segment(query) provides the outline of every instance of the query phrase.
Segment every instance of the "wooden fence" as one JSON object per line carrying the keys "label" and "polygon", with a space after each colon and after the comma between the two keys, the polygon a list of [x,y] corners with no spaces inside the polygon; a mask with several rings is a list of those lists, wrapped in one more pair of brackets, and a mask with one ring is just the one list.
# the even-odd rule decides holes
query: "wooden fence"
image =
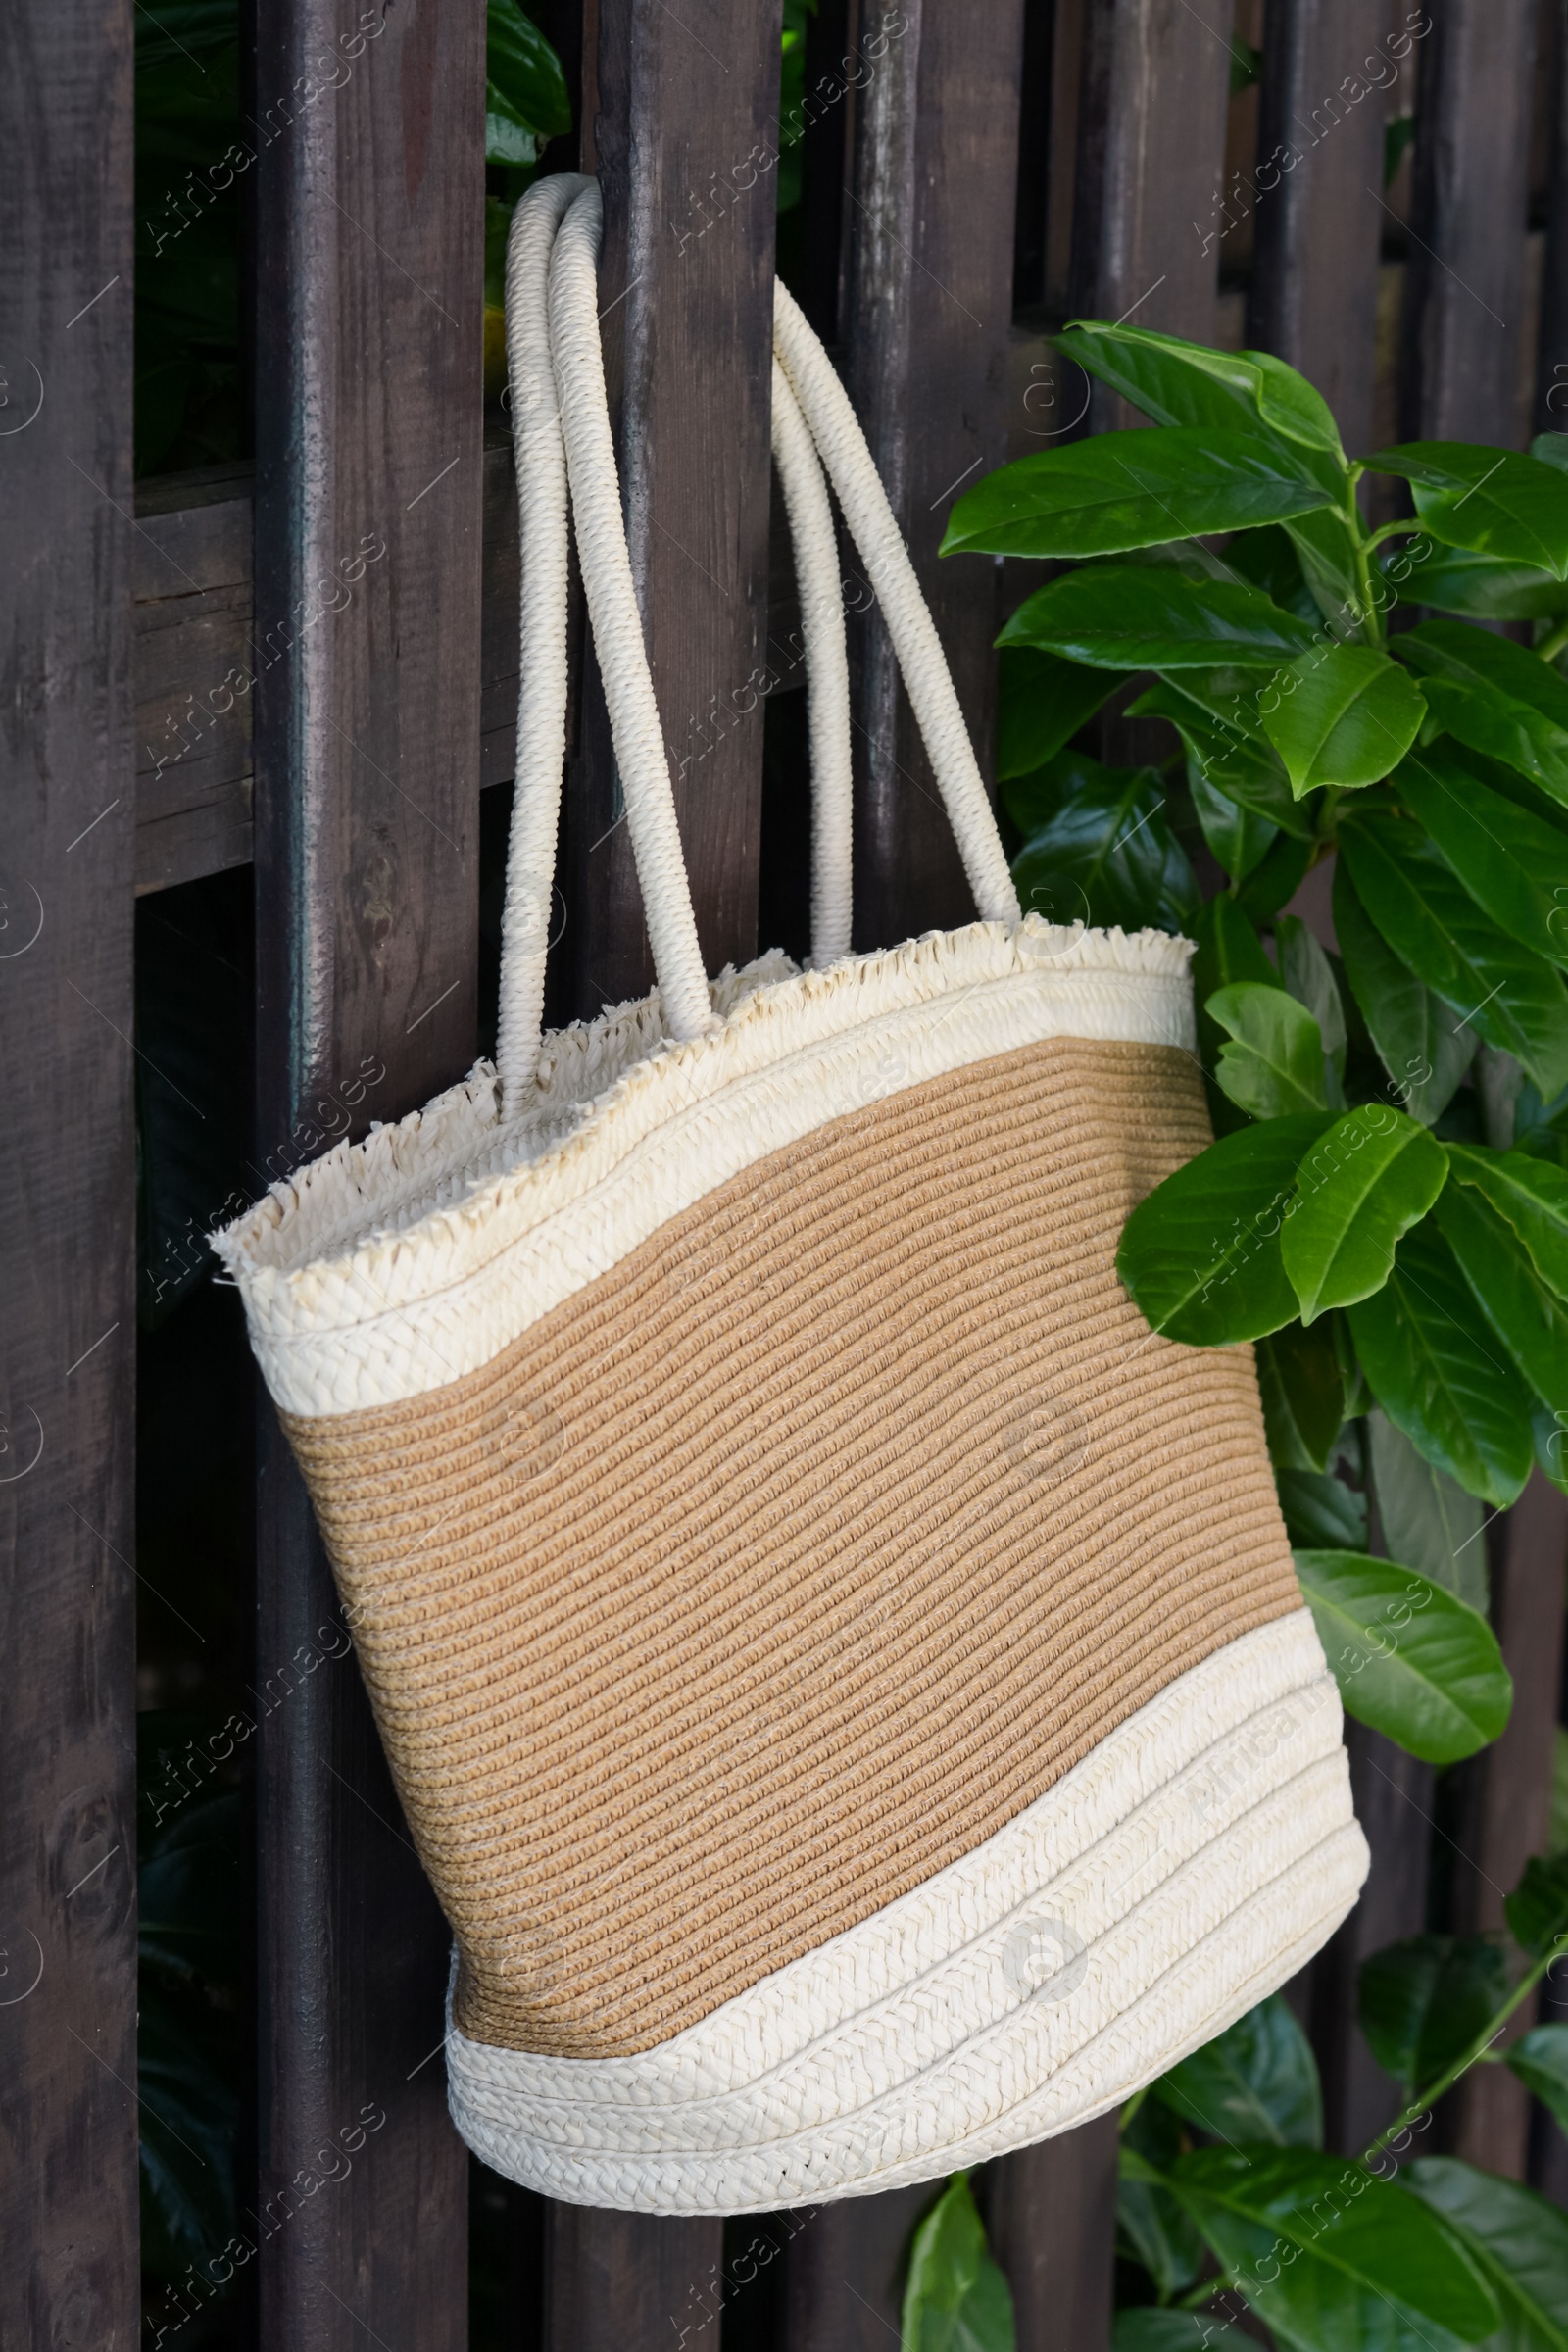
{"label": "wooden fence", "polygon": [[[481,794],[511,773],[517,569],[507,433],[479,404],[484,23],[480,0],[255,0],[254,118],[274,126],[253,175],[255,470],[131,481],[132,9],[125,0],[13,0],[0,40],[5,833],[0,849],[0,1007],[8,1096],[0,1504],[8,1543],[0,1980],[6,2158],[0,2344],[128,2346],[136,2332],[133,907],[136,896],[255,864],[257,1162],[317,1148],[324,1099],[370,1056],[385,1066],[373,1112],[395,1118],[464,1072],[476,1049]],[[951,500],[988,467],[1078,427],[1080,400],[1044,337],[1069,311],[1280,352],[1325,390],[1353,448],[1397,432],[1509,443],[1568,418],[1568,171],[1560,9],[1527,0],[822,0],[808,32],[803,201],[790,232],[798,292],[838,355],[926,588],[981,753],[993,733],[993,640],[1009,569],[935,559]],[[788,571],[769,511],[767,405],[780,0],[563,0],[536,12],[566,62],[580,136],[555,142],[547,166],[597,170],[605,190],[604,328],[635,565],[708,967],[744,959],[797,916]],[[387,2118],[347,2180],[259,2243],[260,2342],[271,2352],[453,2352],[467,2339],[468,2160],[447,2122],[439,2046],[447,1937],[406,1838],[357,1674],[310,1675],[254,1740],[261,1941],[255,2211],[368,2100]],[[507,2341],[564,2352],[880,2349],[896,2331],[900,2267],[921,2190],[740,2228],[568,2209],[508,2192]],[[1369,1738],[1355,1751],[1374,1890],[1299,1994],[1314,2019],[1334,2134],[1349,2144],[1391,2101],[1349,2023],[1356,1954],[1425,1921],[1430,1854],[1455,1844],[1451,1916],[1481,1925],[1539,1834],[1557,1701],[1563,1527],[1556,1498],[1534,1493],[1494,1535],[1499,1628],[1521,1690],[1508,1738],[1458,1777],[1434,1849],[1430,1776]],[[1108,2344],[1115,2184],[1114,2118],[989,2167],[983,2196],[1026,2348]],[[858,947],[967,918],[963,883],[877,617],[856,615]],[[599,686],[580,631],[552,1010],[560,1018],[640,992],[652,978]],[[257,1429],[256,1686],[263,1687],[334,1617],[330,1579],[298,1477],[267,1407]],[[1455,2124],[1464,2150],[1518,2176],[1531,2160],[1518,2087],[1494,2069]],[[1386,129],[1414,104],[1418,135],[1386,183]],[[1562,2193],[1558,2142],[1532,2161]],[[324,55],[352,68],[320,95]]]}

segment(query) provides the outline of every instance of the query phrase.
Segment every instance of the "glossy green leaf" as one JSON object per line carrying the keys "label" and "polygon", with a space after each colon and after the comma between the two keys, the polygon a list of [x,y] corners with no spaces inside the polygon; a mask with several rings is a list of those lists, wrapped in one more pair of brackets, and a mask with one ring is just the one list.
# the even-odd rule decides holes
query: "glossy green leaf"
{"label": "glossy green leaf", "polygon": [[1533,1857],[1526,1867],[1518,1887],[1505,1898],[1504,1911],[1510,1933],[1520,1947],[1533,1959],[1543,1959],[1568,1936],[1568,1855],[1558,1854],[1548,1858]]}
{"label": "glossy green leaf", "polygon": [[1366,1104],[1345,1114],[1312,1146],[1299,1170],[1297,1200],[1289,1214],[1282,1240],[1283,1264],[1300,1301],[1302,1320],[1308,1323],[1329,1307],[1349,1305],[1370,1296],[1387,1280],[1397,1240],[1425,1215],[1446,1179],[1447,1162],[1427,1128],[1386,1104]]}
{"label": "glossy green leaf", "polygon": [[1393,780],[1395,791],[1420,820],[1469,893],[1498,926],[1536,954],[1557,963],[1568,963],[1568,833],[1489,786],[1485,762],[1441,741],[1405,760]]}
{"label": "glossy green leaf", "polygon": [[1353,2162],[1302,2149],[1264,2152],[1208,2148],[1183,2156],[1172,2170],[1171,2181],[1241,2291],[1284,2344],[1310,2352],[1447,2352],[1488,2335],[1497,2323],[1496,2304],[1471,2262],[1437,2217],[1397,2183],[1377,2179]]}
{"label": "glossy green leaf", "polygon": [[1320,1116],[1276,1119],[1222,1138],[1168,1178],[1134,1210],[1123,1230],[1117,1257],[1118,1274],[1152,1329],[1190,1345],[1213,1346],[1261,1337],[1295,1318],[1298,1306],[1280,1260],[1280,1230],[1302,1155],[1324,1125]]}
{"label": "glossy green leaf", "polygon": [[1314,602],[1333,633],[1342,638],[1364,629],[1364,601],[1356,549],[1344,515],[1336,509],[1326,508],[1290,520],[1282,526],[1292,542]]}
{"label": "glossy green leaf", "polygon": [[1329,503],[1334,493],[1282,463],[1275,443],[1258,435],[1208,427],[1105,432],[1033,453],[992,472],[954,503],[940,552],[972,552],[1042,558],[1083,558],[1106,555],[1281,520]]}
{"label": "glossy green leaf", "polygon": [[1535,2027],[1506,2051],[1506,2063],[1527,2089],[1546,2106],[1561,2128],[1568,2132],[1568,2024],[1549,2024]]}
{"label": "glossy green leaf", "polygon": [[1278,605],[1310,622],[1318,618],[1318,608],[1304,575],[1297,549],[1284,526],[1266,526],[1234,536],[1226,547],[1224,559],[1230,574],[1239,574],[1271,596]]}
{"label": "glossy green leaf", "polygon": [[1523,1151],[1500,1152],[1456,1144],[1447,1146],[1451,1174],[1459,1185],[1476,1188],[1504,1218],[1523,1242],[1539,1274],[1560,1297],[1568,1298],[1568,1171]]}
{"label": "glossy green leaf", "polygon": [[1255,1360],[1270,1454],[1277,1469],[1326,1472],[1344,1417],[1344,1388],[1332,1326],[1325,1320],[1308,1329],[1296,1322],[1256,1343]]}
{"label": "glossy green leaf", "polygon": [[1362,462],[1369,470],[1399,475],[1410,483],[1418,520],[1440,542],[1532,565],[1561,579],[1568,578],[1568,478],[1535,458],[1465,443],[1433,441],[1407,444],[1381,452]]}
{"label": "glossy green leaf", "polygon": [[1195,581],[1173,568],[1105,564],[1061,576],[1036,592],[1007,621],[998,644],[1035,646],[1079,662],[1120,670],[1208,668],[1221,663],[1275,667],[1309,648],[1313,637],[1308,625],[1283,611],[1250,585]]}
{"label": "glossy green leaf", "polygon": [[1568,1305],[1539,1276],[1524,1245],[1511,1226],[1476,1187],[1455,1184],[1446,1189],[1435,1209],[1435,1217],[1490,1327],[1534,1394],[1556,1413],[1568,1413]]}
{"label": "glossy green leaf", "polygon": [[1015,2334],[1011,2295],[1004,2277],[991,2255],[966,2173],[957,2173],[919,2224],[912,2239],[902,2316],[902,2352],[1014,2352]]}
{"label": "glossy green leaf", "polygon": [[1250,873],[1237,885],[1236,895],[1239,903],[1254,923],[1265,924],[1296,895],[1311,863],[1312,845],[1282,831]]}
{"label": "glossy green leaf", "polygon": [[[141,1959],[185,1982],[233,1983],[240,1970],[234,1891],[241,1838],[241,1800],[236,1790],[213,1788],[198,1794],[144,1837],[138,1872],[138,1946]],[[215,1902],[217,1888],[228,1890]]]}
{"label": "glossy green leaf", "polygon": [[1359,1360],[1382,1409],[1428,1459],[1487,1504],[1497,1507],[1514,1501],[1528,1477],[1532,1452],[1529,1393],[1482,1317],[1446,1244],[1429,1220],[1403,1238],[1393,1273],[1381,1292],[1350,1308],[1349,1319]]}
{"label": "glossy green leaf", "polygon": [[1368,1517],[1366,1499],[1335,1474],[1298,1469],[1276,1468],[1276,1485],[1290,1544],[1303,1550],[1328,1549],[1364,1552],[1368,1540]]}
{"label": "glossy green leaf", "polygon": [[1364,645],[1324,645],[1290,664],[1280,681],[1277,708],[1265,701],[1262,726],[1283,760],[1297,796],[1319,787],[1360,788],[1387,777],[1416,738],[1427,710],[1422,695],[1405,671],[1386,655]]}
{"label": "glossy green leaf", "polygon": [[240,2101],[234,2082],[241,2063],[227,2020],[210,2014],[201,2003],[153,1984],[144,1987],[138,2003],[136,2071],[140,2167],[151,2210],[143,2254],[157,2270],[173,2276],[184,2261],[201,2261],[223,2247],[235,2226],[235,2176]]}
{"label": "glossy green leaf", "polygon": [[1032,648],[1015,647],[999,655],[999,690],[997,776],[1003,782],[1038,769],[1061,750],[1123,681],[1114,673],[1084,667]]}
{"label": "glossy green leaf", "polygon": [[1207,1000],[1204,1010],[1227,1035],[1228,1042],[1221,1047],[1216,1071],[1218,1083],[1231,1100],[1259,1119],[1327,1109],[1324,1049],[1317,1023],[1306,1009],[1280,987],[1245,982],[1223,989]]}
{"label": "glossy green leaf", "polygon": [[1297,916],[1281,915],[1273,926],[1281,972],[1287,991],[1311,1012],[1318,1025],[1325,1053],[1343,1073],[1348,1028],[1338,982],[1325,950],[1304,921]]}
{"label": "glossy green leaf", "polygon": [[[1058,795],[1054,811],[1030,835],[1011,867],[1022,907],[1067,923],[1078,917],[1097,927],[1119,926],[1129,934],[1150,926],[1182,932],[1196,917],[1200,899],[1191,869],[1162,813],[1165,804],[1163,785],[1153,769],[1107,769],[1081,753],[1060,754],[1030,783]],[[1010,807],[1021,811],[1023,801],[1014,797]]]}
{"label": "glossy green leaf", "polygon": [[1309,2044],[1284,1997],[1276,1993],[1247,2012],[1238,2022],[1159,2078],[1152,2086],[1153,2096],[1203,2132],[1231,2143],[1242,2142],[1318,2148],[1322,2143],[1322,2108],[1317,2067]]}
{"label": "glossy green leaf", "polygon": [[486,162],[493,165],[532,165],[545,139],[569,132],[573,123],[564,73],[557,53],[535,24],[511,0],[489,0],[487,12]]}
{"label": "glossy green leaf", "polygon": [[[1130,2177],[1131,2168],[1124,2167],[1118,2183],[1117,2214],[1119,2227],[1161,2294],[1180,2293],[1198,2278],[1206,2258],[1204,2244],[1185,2209],[1156,2180]],[[1162,2173],[1181,2151],[1182,2127],[1176,2115],[1152,2097],[1142,2100],[1121,2132],[1122,2147]]]}
{"label": "glossy green leaf", "polygon": [[1196,943],[1192,976],[1200,1051],[1205,1067],[1211,1070],[1218,1056],[1222,1033],[1203,1010],[1208,997],[1229,984],[1244,982],[1279,987],[1279,977],[1250,920],[1234,899],[1223,893],[1201,905],[1191,934]]}
{"label": "glossy green leaf", "polygon": [[1380,567],[1407,601],[1438,611],[1477,619],[1519,621],[1568,614],[1568,583],[1529,564],[1469,550],[1446,549],[1423,534],[1414,545],[1383,556]]}
{"label": "glossy green leaf", "polygon": [[1277,827],[1209,782],[1200,759],[1195,758],[1189,746],[1187,770],[1189,795],[1207,845],[1224,872],[1235,879],[1243,879],[1254,870],[1277,836]]}
{"label": "glossy green leaf", "polygon": [[1548,430],[1533,437],[1528,451],[1531,456],[1561,470],[1568,471],[1568,436],[1556,430]]}
{"label": "glossy green leaf", "polygon": [[1416,1569],[1485,1614],[1489,1600],[1482,1505],[1454,1481],[1426,1461],[1409,1440],[1377,1408],[1366,1417],[1372,1479],[1385,1544],[1393,1560]]}
{"label": "glossy green leaf", "polygon": [[[1056,340],[1062,354],[1112,386],[1158,423],[1222,428],[1239,424],[1262,426],[1282,438],[1336,461],[1336,473],[1343,454],[1332,412],[1304,377],[1271,355],[1252,351],[1223,352],[1147,330],[1094,321],[1073,321]],[[1328,481],[1334,474],[1315,468]]]}
{"label": "glossy green leaf", "polygon": [[1409,2167],[1410,2189],[1447,2222],[1475,2262],[1499,2307],[1502,2326],[1488,2343],[1487,2352],[1568,2352],[1568,2216],[1534,2191],[1453,2158],[1427,2157]]}
{"label": "glossy green leaf", "polygon": [[1477,1039],[1472,1028],[1457,1032],[1452,1010],[1396,956],[1369,918],[1350,878],[1348,859],[1336,858],[1333,888],[1334,922],[1349,984],[1390,1081],[1389,1093],[1414,1117],[1430,1127],[1449,1102],[1476,1052]]}
{"label": "glossy green leaf", "polygon": [[1205,2315],[1150,2305],[1123,2309],[1115,2315],[1112,2342],[1113,2352],[1211,2352],[1211,2348],[1227,2341],[1241,2349],[1243,2340],[1234,2330]]}
{"label": "glossy green leaf", "polygon": [[1435,2082],[1474,2045],[1507,1996],[1507,1971],[1499,1944],[1479,1936],[1421,1935],[1380,1949],[1361,1965],[1358,1984],[1359,2027],[1379,2066],[1399,2084],[1408,2100]]}
{"label": "glossy green leaf", "polygon": [[1561,974],[1504,933],[1483,913],[1440,852],[1414,823],[1381,809],[1355,808],[1343,820],[1339,842],[1358,897],[1379,932],[1413,974],[1456,1010],[1455,1032],[1469,1026],[1488,1044],[1519,1060],[1544,1095],[1555,1096],[1568,1081],[1568,996]]}
{"label": "glossy green leaf", "polygon": [[1433,723],[1478,752],[1499,760],[1530,777],[1558,802],[1568,803],[1568,682],[1538,656],[1489,632],[1452,621],[1431,621],[1398,636],[1399,658],[1418,671]]}
{"label": "glossy green leaf", "polygon": [[[1311,810],[1298,805],[1282,762],[1257,727],[1250,734],[1238,725],[1234,714],[1239,697],[1212,697],[1222,705],[1220,713],[1187,690],[1201,681],[1197,673],[1183,670],[1177,679],[1160,679],[1127,708],[1127,716],[1161,716],[1177,728],[1187,756],[1189,779],[1205,832],[1228,873],[1238,871],[1215,840],[1209,825],[1224,821],[1211,812],[1215,798],[1226,799],[1259,825],[1281,828],[1306,839],[1312,832]],[[1198,799],[1200,777],[1210,802],[1210,815]],[[1268,841],[1254,831],[1244,838]]]}
{"label": "glossy green leaf", "polygon": [[1347,1712],[1426,1762],[1448,1763],[1475,1752],[1499,1735],[1507,1721],[1513,1689],[1494,1635],[1483,1616],[1443,1588],[1398,1563],[1338,1548],[1297,1549],[1297,1570]]}

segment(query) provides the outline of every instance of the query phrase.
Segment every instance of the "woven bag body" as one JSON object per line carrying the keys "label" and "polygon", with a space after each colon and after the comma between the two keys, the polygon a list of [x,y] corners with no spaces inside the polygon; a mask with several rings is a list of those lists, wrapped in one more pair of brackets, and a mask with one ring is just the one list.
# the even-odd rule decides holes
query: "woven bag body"
{"label": "woven bag body", "polygon": [[[318,1512],[408,1820],[457,1938],[447,2051],[454,2118],[497,2170],[560,2198],[666,2213],[758,2210],[910,2183],[1070,2127],[1124,2098],[1291,1976],[1347,1912],[1364,1877],[1333,1686],[1296,1582],[1269,1468],[1250,1349],[1187,1350],[1151,1334],[1113,1270],[1119,1229],[1138,1200],[1208,1140],[1184,942],[1020,921],[943,666],[937,682],[841,399],[782,296],[774,427],[804,589],[834,560],[818,448],[885,605],[983,913],[971,927],[850,956],[843,627],[806,594],[816,804],[813,969],[775,956],[703,980],[631,609],[592,317],[597,190],[563,176],[519,206],[508,281],[524,538],[524,664],[500,1064],[283,1184],[218,1243],[243,1291],[254,1346]],[[565,466],[662,986],[653,998],[540,1041],[537,1027],[564,723]]]}

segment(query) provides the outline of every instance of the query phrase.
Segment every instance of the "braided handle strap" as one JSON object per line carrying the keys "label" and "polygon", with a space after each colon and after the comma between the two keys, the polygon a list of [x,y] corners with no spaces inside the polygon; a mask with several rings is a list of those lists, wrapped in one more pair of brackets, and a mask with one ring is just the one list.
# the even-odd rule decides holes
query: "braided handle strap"
{"label": "braided handle strap", "polygon": [[[521,538],[520,687],[514,798],[504,918],[499,1060],[504,1115],[514,1113],[537,1067],[565,738],[566,673],[567,489],[667,1033],[678,1040],[703,1035],[713,1023],[623,527],[597,320],[597,265],[603,208],[595,180],[562,173],[536,183],[517,204],[508,247],[507,309]],[[848,671],[835,535],[820,455],[883,610],[982,918],[1018,922],[1018,903],[939,641],[858,422],[826,355],[782,285],[775,295],[772,439],[789,514],[803,612],[813,786],[812,959],[819,968],[849,953],[851,910],[851,773]]]}

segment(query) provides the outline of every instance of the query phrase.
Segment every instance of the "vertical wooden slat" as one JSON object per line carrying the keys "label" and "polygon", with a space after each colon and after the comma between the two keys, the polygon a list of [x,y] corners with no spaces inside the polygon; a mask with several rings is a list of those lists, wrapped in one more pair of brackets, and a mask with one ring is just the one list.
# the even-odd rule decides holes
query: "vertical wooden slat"
{"label": "vertical wooden slat", "polygon": [[1119,2137],[1119,2116],[1113,2112],[1089,2125],[1012,2156],[987,2169],[982,2192],[992,2248],[1008,2278],[1014,2299],[1017,2352],[1055,2352],[1056,2346],[1071,2346],[1074,2352],[1105,2352],[1110,2343]]}
{"label": "vertical wooden slat", "polygon": [[[601,280],[602,329],[631,555],[704,955],[710,973],[756,953],[763,705],[754,677],[766,656],[770,375],[775,182],[754,160],[776,138],[781,10],[778,0],[720,0],[671,11],[659,0],[603,0],[584,11],[583,169],[597,171],[606,203]],[[553,2205],[546,2216],[546,2343],[550,2352],[630,2352],[672,2344],[694,2310],[716,2309],[723,2229],[719,2220],[664,2221]],[[586,661],[580,746],[567,782],[566,856],[572,882],[572,1009],[585,1013],[647,990],[653,978],[627,827],[623,824],[600,686]],[[717,2316],[705,2341],[716,2352]]]}
{"label": "vertical wooden slat", "polygon": [[[1021,0],[1006,0],[979,14],[951,0],[923,0],[884,16],[883,23],[907,22],[888,42],[858,101],[853,257],[844,322],[848,386],[930,604],[982,768],[989,765],[994,715],[994,586],[986,564],[967,558],[942,564],[936,555],[954,498],[1006,457],[1004,383],[1011,307],[1018,99],[1023,31]],[[889,946],[916,932],[971,921],[974,912],[946,817],[879,616],[852,614],[851,645],[856,676],[855,945]],[[859,43],[869,53],[876,17],[863,11]]]}
{"label": "vertical wooden slat", "polygon": [[[1217,271],[1213,202],[1222,177],[1229,65],[1225,23],[1166,0],[1090,0],[1081,95],[1073,237],[1073,306],[1077,313],[1212,341]],[[1096,423],[1109,423],[1114,406],[1096,395]]]}
{"label": "vertical wooden slat", "polygon": [[[1379,264],[1383,220],[1382,190],[1385,111],[1380,92],[1355,77],[1385,28],[1363,0],[1273,0],[1264,13],[1264,51],[1257,182],[1253,203],[1254,254],[1249,308],[1249,339],[1303,371],[1330,403],[1348,451],[1364,454],[1370,447]],[[1384,63],[1380,73],[1414,75],[1413,57]],[[1348,86],[1364,94],[1353,104]]]}
{"label": "vertical wooden slat", "polygon": [[[256,685],[259,1157],[308,1158],[346,1103],[356,1128],[413,1109],[469,1065],[475,1041],[479,706],[480,363],[484,12],[477,0],[423,0],[344,22],[326,0],[258,0]],[[466,2158],[446,2118],[441,2051],[447,1936],[405,1831],[354,1663],[312,1665],[341,1614],[302,1488],[270,1408],[264,1403],[259,1543],[262,2341],[298,2352],[380,2342],[392,2352],[455,2352],[466,2341]],[[352,2170],[338,2182],[305,2191],[323,2172],[347,2135]]]}
{"label": "vertical wooden slat", "polygon": [[[776,137],[781,0],[719,0],[680,15],[656,0],[606,0],[585,20],[583,169],[598,172],[606,208],[600,277],[605,354],[630,550],[653,679],[665,736],[703,953],[710,973],[755,954],[760,827],[762,697],[759,690],[766,628],[771,319],[775,181],[759,160]],[[654,977],[598,681],[588,665],[580,757],[568,792],[569,859],[580,915],[574,929],[578,1007],[588,1012],[645,992]]]}
{"label": "vertical wooden slat", "polygon": [[802,2225],[788,2247],[784,2352],[881,2352],[898,2339],[908,2244],[919,2218],[940,2191],[940,2182],[824,2207],[794,2218]]}
{"label": "vertical wooden slat", "polygon": [[[1563,1645],[1565,1561],[1568,1557],[1568,1502],[1537,1470],[1516,1506],[1496,1525],[1492,1557],[1492,1620],[1514,1685],[1513,1710],[1501,1739],[1458,1769],[1455,1865],[1450,1893],[1450,1923],[1459,1934],[1501,1931],[1504,1897],[1516,1886],[1531,1855],[1545,1845]],[[1454,2091],[1452,2129],[1455,2152],[1490,2171],[1516,2179],[1526,2178],[1530,2124],[1528,2095],[1506,2067],[1474,2068]],[[1517,2011],[1504,2038],[1512,2041],[1536,2020],[1534,2000]]]}
{"label": "vertical wooden slat", "polygon": [[6,1074],[0,1370],[0,1543],[4,1543],[6,1686],[0,1759],[5,1810],[0,1884],[1,2343],[130,2345],[139,2328],[135,2000],[133,1389],[135,1354],[131,965],[134,855],[129,652],[131,517],[132,16],[123,0],[94,0],[74,10],[18,0],[0,31],[0,113],[7,166],[0,191],[0,481],[7,529],[0,583],[5,829],[0,844],[0,1055]]}
{"label": "vertical wooden slat", "polygon": [[1512,446],[1519,442],[1526,419],[1524,324],[1525,266],[1535,0],[1446,0],[1421,45],[1414,203],[1401,332],[1401,406],[1406,433]]}
{"label": "vertical wooden slat", "polygon": [[707,2352],[719,2352],[719,2286],[723,2226],[720,2220],[673,2221],[556,2203],[548,2208],[545,2261],[545,2345],[548,2352],[626,2352],[692,2344]]}
{"label": "vertical wooden slat", "polygon": [[1551,62],[1549,171],[1546,232],[1543,276],[1533,431],[1568,431],[1568,0],[1554,0],[1555,34]]}
{"label": "vertical wooden slat", "polygon": [[1363,1960],[1384,1946],[1421,1932],[1426,1924],[1435,1772],[1366,1727],[1347,1722],[1354,1810],[1372,1853],[1369,1875],[1358,1904],[1311,1966],[1310,2027],[1323,2083],[1326,2146],[1349,2154],[1360,2153],[1390,2122],[1401,2103],[1397,2086],[1375,2063],[1358,2026],[1358,1975]]}

